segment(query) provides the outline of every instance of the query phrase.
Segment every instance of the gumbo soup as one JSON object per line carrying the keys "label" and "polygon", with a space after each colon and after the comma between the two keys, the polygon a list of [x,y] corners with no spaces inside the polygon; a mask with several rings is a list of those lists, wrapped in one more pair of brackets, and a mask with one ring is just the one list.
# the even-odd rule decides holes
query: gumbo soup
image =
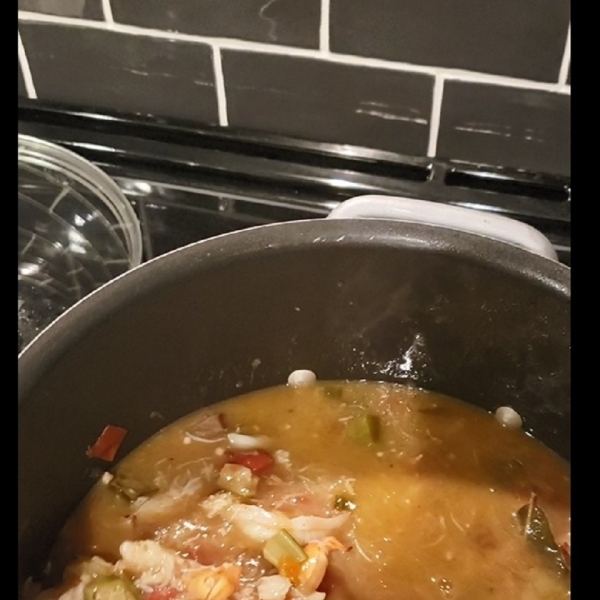
{"label": "gumbo soup", "polygon": [[568,464],[520,429],[520,417],[507,407],[493,415],[455,399],[399,384],[359,382],[320,382],[296,376],[287,384],[209,406],[168,426],[103,475],[66,524],[48,563],[50,587],[34,596],[39,600],[480,600],[490,599],[563,600],[570,597],[570,473]]}

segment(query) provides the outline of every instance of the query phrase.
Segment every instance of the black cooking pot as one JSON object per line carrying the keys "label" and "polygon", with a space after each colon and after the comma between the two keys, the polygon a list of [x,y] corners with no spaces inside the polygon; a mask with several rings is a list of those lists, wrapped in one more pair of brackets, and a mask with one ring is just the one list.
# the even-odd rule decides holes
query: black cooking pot
{"label": "black cooking pot", "polygon": [[436,226],[376,220],[317,220],[259,227],[203,241],[152,261],[105,286],[70,310],[31,344],[19,357],[19,579],[37,573],[64,519],[107,466],[86,458],[86,449],[109,423],[129,430],[119,458],[166,424],[200,407],[248,391],[284,383],[292,369],[312,368],[322,379],[365,379],[409,382],[463,399],[489,410],[510,404],[523,416],[526,428],[567,460],[570,456],[570,373],[569,348],[570,276],[568,267],[505,243]]}

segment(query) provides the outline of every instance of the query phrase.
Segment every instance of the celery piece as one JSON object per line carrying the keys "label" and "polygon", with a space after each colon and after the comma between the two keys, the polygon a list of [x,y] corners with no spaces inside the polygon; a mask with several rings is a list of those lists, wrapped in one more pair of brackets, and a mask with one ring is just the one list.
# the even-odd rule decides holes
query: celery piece
{"label": "celery piece", "polygon": [[117,472],[107,486],[112,489],[118,494],[127,500],[132,502],[143,496],[150,496],[156,493],[158,490],[157,486],[152,483],[148,483],[129,474]]}
{"label": "celery piece", "polygon": [[84,586],[83,595],[84,600],[141,600],[141,594],[130,581],[114,576],[101,576],[94,579]]}
{"label": "celery piece", "polygon": [[354,440],[363,443],[368,444],[379,441],[380,435],[380,421],[378,416],[366,413],[349,421],[347,428],[348,435]]}
{"label": "celery piece", "polygon": [[231,492],[243,497],[250,497],[256,494],[258,482],[258,477],[254,475],[250,469],[242,465],[226,463],[221,469],[218,480],[218,484],[223,490]]}
{"label": "celery piece", "polygon": [[286,560],[291,560],[301,564],[308,558],[303,549],[290,533],[285,530],[280,530],[278,533],[267,541],[263,549],[263,557],[274,566],[279,568],[282,563]]}

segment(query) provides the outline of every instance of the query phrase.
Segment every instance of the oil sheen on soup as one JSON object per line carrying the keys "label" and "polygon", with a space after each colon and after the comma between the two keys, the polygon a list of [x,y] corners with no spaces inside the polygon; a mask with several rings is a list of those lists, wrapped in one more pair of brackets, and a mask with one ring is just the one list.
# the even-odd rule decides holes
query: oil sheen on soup
{"label": "oil sheen on soup", "polygon": [[41,600],[467,600],[479,599],[562,600],[570,597],[570,473],[568,464],[524,432],[500,422],[493,415],[454,399],[399,384],[360,382],[312,382],[308,385],[275,387],[201,409],[162,430],[101,478],[66,525],[50,558],[51,571],[61,574],[60,583],[36,596]]}

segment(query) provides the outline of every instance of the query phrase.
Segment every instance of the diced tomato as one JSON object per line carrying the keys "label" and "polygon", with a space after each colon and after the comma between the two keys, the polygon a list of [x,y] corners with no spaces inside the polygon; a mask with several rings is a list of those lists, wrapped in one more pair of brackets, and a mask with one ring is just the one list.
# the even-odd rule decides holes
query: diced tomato
{"label": "diced tomato", "polygon": [[146,593],[143,600],[172,600],[176,598],[179,592],[174,588],[164,588],[158,588]]}
{"label": "diced tomato", "polygon": [[91,458],[97,458],[109,462],[113,461],[128,431],[121,427],[111,425],[107,425],[102,432],[93,445],[86,450],[86,455]]}
{"label": "diced tomato", "polygon": [[227,462],[244,466],[251,470],[254,474],[258,474],[262,473],[268,469],[274,464],[274,460],[267,452],[259,450],[254,451],[240,452],[233,453],[228,456]]}

